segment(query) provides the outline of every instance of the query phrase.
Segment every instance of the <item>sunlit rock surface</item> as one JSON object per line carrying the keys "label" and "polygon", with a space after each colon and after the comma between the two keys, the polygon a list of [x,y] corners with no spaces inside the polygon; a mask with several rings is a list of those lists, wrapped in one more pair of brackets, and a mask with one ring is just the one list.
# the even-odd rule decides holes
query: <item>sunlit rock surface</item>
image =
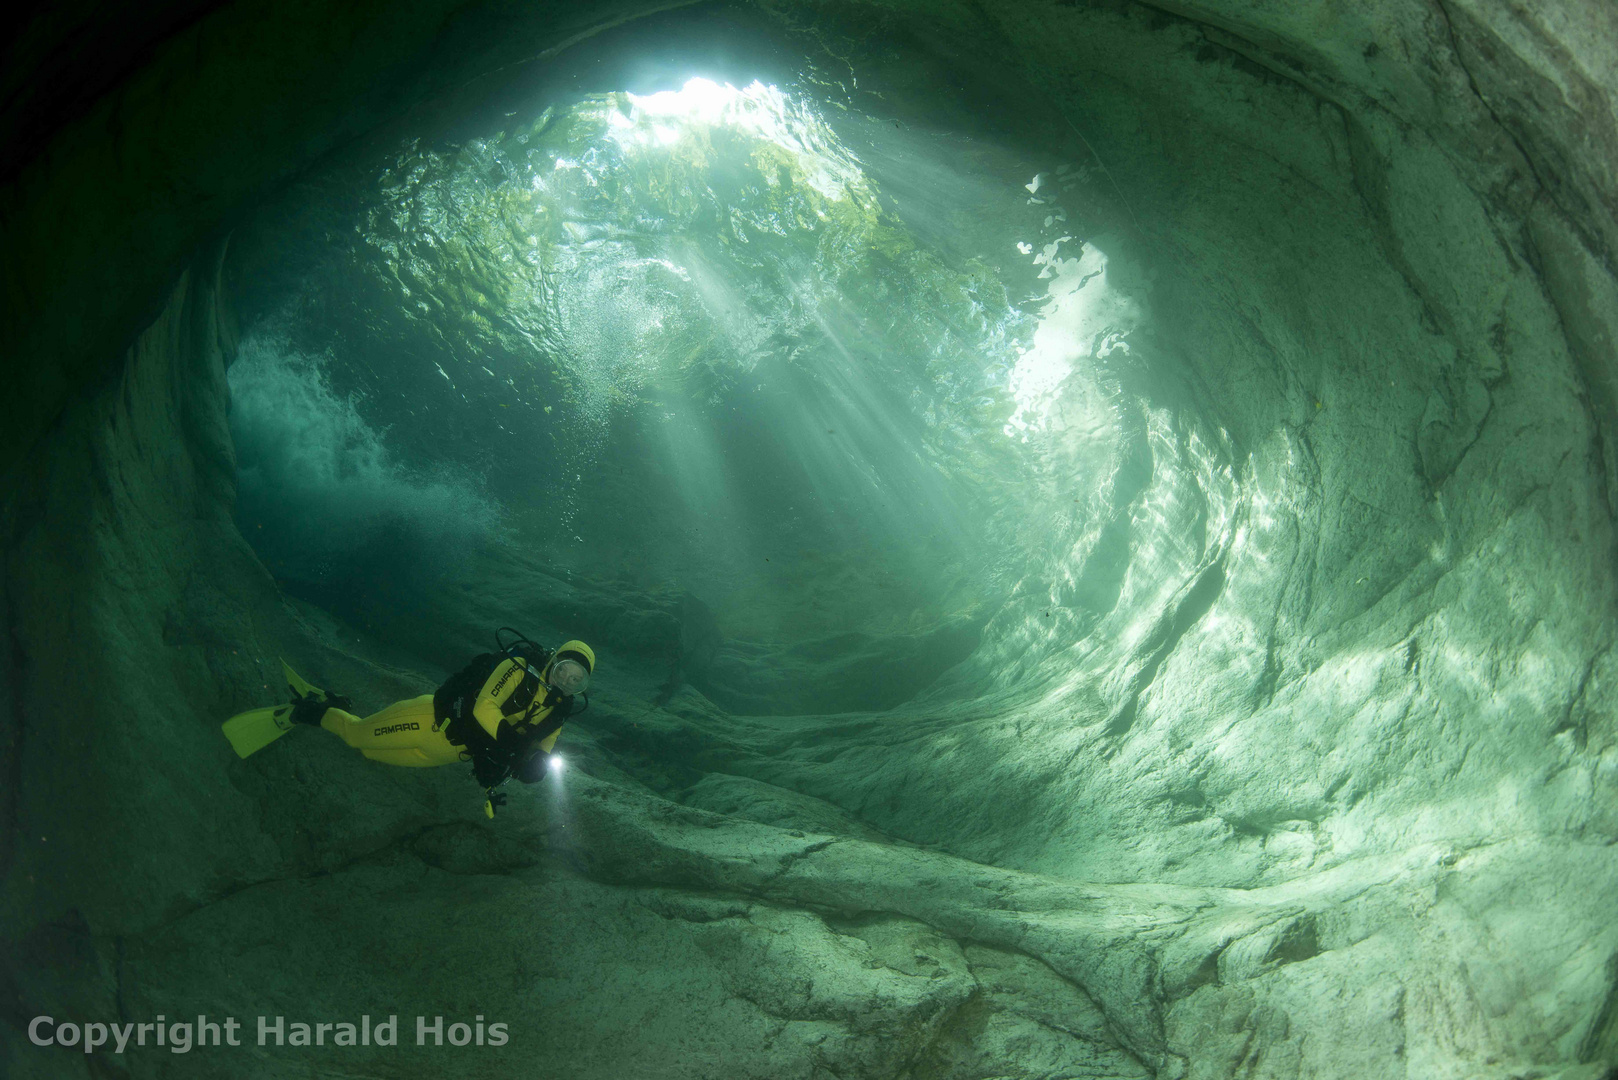
{"label": "sunlit rock surface", "polygon": [[[438,39],[433,4],[399,15],[362,55],[409,99],[462,87],[268,194],[269,169],[301,170],[349,124],[363,131],[408,103],[282,103],[280,128],[252,108],[257,67],[230,68],[243,11],[212,14],[144,69],[189,102],[234,69],[242,132],[275,131],[235,160],[205,125],[148,172],[131,157],[107,171],[129,219],[190,269],[159,292],[144,269],[83,323],[57,325],[128,258],[121,238],[92,273],[74,235],[31,290],[52,296],[25,336],[35,411],[58,419],[6,476],[5,1066],[15,1076],[103,1075],[103,1060],[28,1044],[28,1019],[272,1014],[318,1022],[385,1015],[508,1022],[512,1043],[475,1050],[227,1048],[115,1058],[132,1075],[980,1077],[1605,1077],[1618,1061],[1618,778],[1613,659],[1614,76],[1618,29],[1605,5],[1409,1],[1366,10],[1233,3],[739,8],[671,13],[578,47],[525,83],[455,81],[498,65],[524,16],[471,7]],[[277,655],[368,709],[430,689],[504,625],[598,645],[599,687],[562,742],[569,767],[486,822],[464,771],[385,769],[308,730],[238,762],[216,730],[224,715],[272,700]],[[93,111],[6,190],[12,278],[72,190],[55,171],[163,131],[133,104],[122,128]],[[633,73],[623,57],[671,57],[705,34],[759,55],[759,83],[728,59],[704,82]],[[189,155],[219,155],[181,207],[150,197]],[[303,25],[279,38],[290,71],[325,71]],[[65,407],[50,388],[85,370],[108,371]],[[250,195],[226,253],[202,239]],[[84,344],[139,334],[115,362]]]}

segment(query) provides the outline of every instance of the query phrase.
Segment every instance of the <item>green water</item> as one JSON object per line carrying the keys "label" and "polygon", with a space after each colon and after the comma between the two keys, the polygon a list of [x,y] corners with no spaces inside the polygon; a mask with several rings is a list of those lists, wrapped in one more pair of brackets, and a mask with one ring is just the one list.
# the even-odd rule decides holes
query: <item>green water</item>
{"label": "green water", "polygon": [[605,94],[506,118],[503,129],[456,147],[402,146],[351,204],[323,215],[319,256],[282,270],[282,288],[231,370],[243,530],[289,580],[339,587],[353,559],[371,562],[378,530],[404,531],[427,546],[465,535],[496,537],[576,572],[688,588],[718,610],[722,628],[736,638],[793,641],[855,631],[902,631],[985,610],[1042,563],[1045,574],[1068,561],[1050,554],[1097,528],[1130,437],[1143,438],[1145,418],[1118,391],[1118,368],[1146,363],[1129,348],[1143,304],[1108,281],[1108,256],[1083,234],[1089,168],[1022,158],[994,145],[847,117],[802,87],[735,86],[698,77],[663,92]]}
{"label": "green water", "polygon": [[[481,4],[211,7],[140,55],[103,104],[92,87],[0,204],[19,359],[16,441],[37,440],[0,481],[7,650],[0,650],[1,1075],[514,1077],[966,1080],[1409,1078],[1607,1080],[1618,1042],[1618,674],[1608,347],[1615,334],[1605,9],[1591,3],[1422,5],[1041,3]],[[430,695],[506,628],[596,650],[587,711],[570,718],[535,783],[486,792],[450,747],[438,769],[384,765],[327,731],[298,726],[241,759],[220,722],[286,702],[283,662],[397,733],[434,727]],[[107,42],[68,11],[16,50],[24,69]],[[257,1043],[258,1019],[392,1033],[389,1042]],[[176,1024],[166,1047],[63,1044],[161,1016]],[[240,1022],[247,1046],[193,1046],[206,1017]]]}

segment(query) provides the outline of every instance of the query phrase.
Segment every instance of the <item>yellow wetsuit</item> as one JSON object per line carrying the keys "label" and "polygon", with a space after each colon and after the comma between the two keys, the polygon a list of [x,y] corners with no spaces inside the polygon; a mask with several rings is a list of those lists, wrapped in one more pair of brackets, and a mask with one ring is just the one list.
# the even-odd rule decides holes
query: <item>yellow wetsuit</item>
{"label": "yellow wetsuit", "polygon": [[[449,740],[446,724],[439,724],[435,716],[434,695],[430,694],[393,703],[375,714],[362,718],[336,708],[326,710],[320,725],[363,753],[367,758],[393,765],[427,767],[460,762],[466,748]],[[513,710],[514,715],[506,715],[512,698],[524,683],[524,676],[530,669],[522,657],[503,660],[486,679],[472,707],[472,714],[490,737],[504,743],[527,732],[550,716],[554,706],[535,709],[522,725],[513,728],[511,721],[522,721],[525,710]],[[549,754],[560,733],[560,727],[539,743],[537,748]],[[502,739],[502,726],[508,732]],[[539,689],[543,701],[543,684]]]}

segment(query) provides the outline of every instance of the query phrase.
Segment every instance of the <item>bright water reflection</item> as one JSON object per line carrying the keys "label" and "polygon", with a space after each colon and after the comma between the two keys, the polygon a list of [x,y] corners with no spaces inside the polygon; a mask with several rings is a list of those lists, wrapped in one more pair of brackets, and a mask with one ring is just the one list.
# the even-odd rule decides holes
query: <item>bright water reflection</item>
{"label": "bright water reflection", "polygon": [[518,538],[565,565],[623,567],[650,580],[675,580],[711,600],[740,635],[792,636],[864,626],[895,629],[1019,596],[996,620],[999,681],[1096,633],[1127,644],[1147,631],[1107,621],[1116,609],[1145,619],[1199,571],[1212,544],[1228,547],[1233,518],[1218,438],[1122,392],[1119,371],[1151,363],[1130,340],[1147,319],[1143,300],[1117,285],[1103,241],[1080,235],[1081,176],[1064,165],[1025,184],[984,180],[954,145],[918,137],[863,161],[807,96],[757,81],[741,88],[696,78],[666,92],[586,96],[454,148],[407,146],[383,173],[354,230],[332,289],[303,333],[331,352],[333,384],[353,392],[377,431],[404,426],[421,434],[396,450],[401,470],[446,459],[483,476]]}

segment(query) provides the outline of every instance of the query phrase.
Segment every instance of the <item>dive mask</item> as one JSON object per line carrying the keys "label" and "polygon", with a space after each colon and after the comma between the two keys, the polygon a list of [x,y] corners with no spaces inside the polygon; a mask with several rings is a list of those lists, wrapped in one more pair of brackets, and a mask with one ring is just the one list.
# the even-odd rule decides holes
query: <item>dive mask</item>
{"label": "dive mask", "polygon": [[563,658],[556,661],[551,667],[548,678],[549,684],[564,695],[574,695],[583,691],[589,686],[590,672],[580,661],[570,658]]}

